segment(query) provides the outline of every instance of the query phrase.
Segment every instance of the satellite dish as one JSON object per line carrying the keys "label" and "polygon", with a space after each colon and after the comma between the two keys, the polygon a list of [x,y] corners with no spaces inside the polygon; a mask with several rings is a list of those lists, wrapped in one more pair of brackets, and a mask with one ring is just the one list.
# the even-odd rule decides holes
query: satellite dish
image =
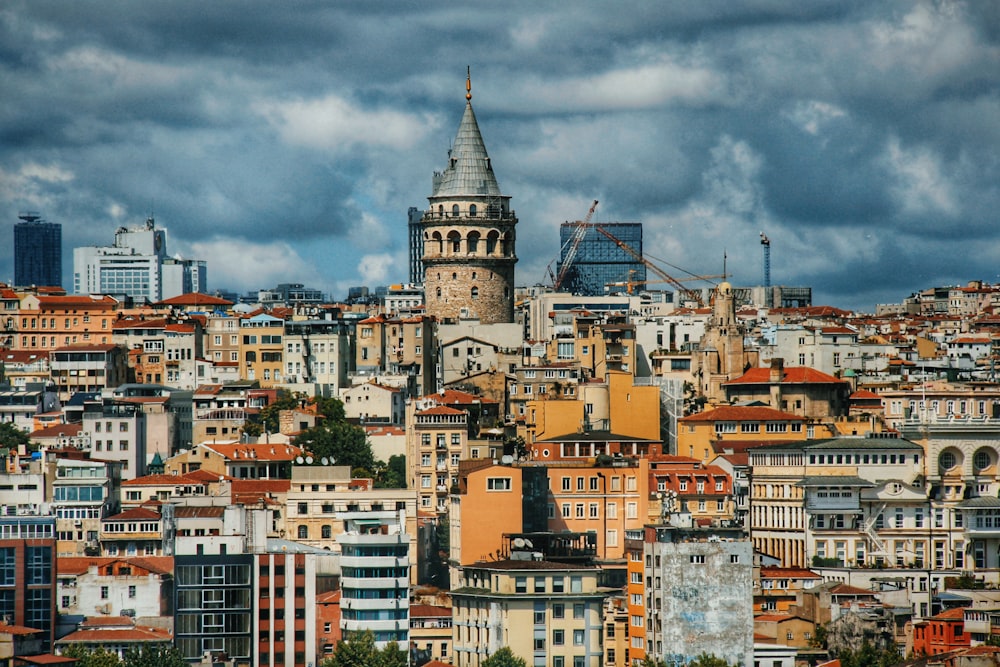
{"label": "satellite dish", "polygon": [[525,538],[524,540],[523,538],[524,545],[528,548],[533,548],[533,545],[530,539]]}
{"label": "satellite dish", "polygon": [[314,460],[312,456],[307,456],[305,460],[306,463],[310,465],[314,462]]}
{"label": "satellite dish", "polygon": [[304,460],[302,456],[297,456],[295,460],[296,463],[300,465],[304,464]]}
{"label": "satellite dish", "polygon": [[330,464],[330,462],[329,458],[325,456],[321,458],[321,461],[322,465],[326,466]]}
{"label": "satellite dish", "polygon": [[514,538],[513,543],[513,545],[517,548],[523,548],[525,545],[525,541],[523,538],[517,537],[519,538]]}
{"label": "satellite dish", "polygon": [[508,465],[513,463],[514,459],[512,455],[504,455],[501,459],[501,463],[505,465]]}

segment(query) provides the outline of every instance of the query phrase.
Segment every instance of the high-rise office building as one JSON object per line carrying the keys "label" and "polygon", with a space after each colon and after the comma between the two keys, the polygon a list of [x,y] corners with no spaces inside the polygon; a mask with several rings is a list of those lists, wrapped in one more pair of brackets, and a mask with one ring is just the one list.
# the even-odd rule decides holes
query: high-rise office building
{"label": "high-rise office building", "polygon": [[130,297],[138,301],[156,302],[186,293],[206,291],[207,277],[206,261],[170,258],[167,253],[167,234],[165,229],[157,229],[153,218],[148,218],[143,227],[132,229],[121,227],[116,231],[114,245],[109,247],[79,247],[74,249],[74,292],[81,294],[104,294]]}
{"label": "high-rise office building", "polygon": [[[646,278],[646,266],[635,258],[609,237],[599,232],[596,224],[590,223],[575,249],[575,253],[562,281],[561,290],[589,296],[603,295],[611,291],[626,292],[628,283],[641,288]],[[601,227],[640,255],[643,251],[643,229],[641,223],[600,223]],[[573,245],[572,240],[581,222],[564,222],[560,227],[560,242],[561,250],[557,273],[561,271]]]}
{"label": "high-rise office building", "polygon": [[422,223],[423,211],[416,207],[409,207],[408,213],[409,283],[414,284],[422,284],[424,275],[422,259],[424,251],[423,230]]}
{"label": "high-rise office building", "polygon": [[45,222],[37,212],[25,212],[18,215],[20,222],[14,225],[14,284],[21,287],[36,286],[62,286],[62,250],[61,225],[57,223]]}

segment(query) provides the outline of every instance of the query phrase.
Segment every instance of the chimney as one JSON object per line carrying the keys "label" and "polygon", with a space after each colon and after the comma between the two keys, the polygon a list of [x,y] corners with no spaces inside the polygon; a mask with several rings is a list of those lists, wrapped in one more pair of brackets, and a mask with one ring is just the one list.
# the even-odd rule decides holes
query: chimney
{"label": "chimney", "polygon": [[784,367],[783,358],[778,357],[771,359],[771,363],[769,379],[770,383],[778,383],[782,381],[783,377],[783,369]]}

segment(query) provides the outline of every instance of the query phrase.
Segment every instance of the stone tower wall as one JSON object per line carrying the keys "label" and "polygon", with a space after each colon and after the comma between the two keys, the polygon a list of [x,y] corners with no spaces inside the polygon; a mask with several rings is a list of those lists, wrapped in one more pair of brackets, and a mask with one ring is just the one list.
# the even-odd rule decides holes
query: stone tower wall
{"label": "stone tower wall", "polygon": [[514,263],[498,263],[494,266],[472,260],[460,263],[425,264],[425,302],[428,314],[441,319],[458,319],[462,317],[477,318],[484,324],[513,322]]}

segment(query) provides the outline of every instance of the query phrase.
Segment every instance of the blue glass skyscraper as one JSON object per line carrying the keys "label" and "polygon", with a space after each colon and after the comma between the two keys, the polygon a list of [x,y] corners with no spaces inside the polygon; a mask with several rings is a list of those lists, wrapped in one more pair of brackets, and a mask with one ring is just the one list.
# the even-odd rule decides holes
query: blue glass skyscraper
{"label": "blue glass skyscraper", "polygon": [[38,213],[28,212],[19,214],[20,222],[14,225],[14,285],[22,287],[33,286],[45,286],[49,287],[62,286],[62,259],[61,224],[42,221]]}
{"label": "blue glass skyscraper", "polygon": [[[565,276],[562,287],[564,291],[590,296],[605,295],[609,285],[617,284],[616,291],[625,292],[624,284],[629,281],[641,282],[646,280],[646,265],[635,259],[613,241],[595,229],[596,224],[591,223],[579,244],[573,261]],[[643,249],[642,223],[603,223],[599,225],[641,255]],[[578,223],[565,221],[560,227],[561,255],[557,270],[561,270]]]}

